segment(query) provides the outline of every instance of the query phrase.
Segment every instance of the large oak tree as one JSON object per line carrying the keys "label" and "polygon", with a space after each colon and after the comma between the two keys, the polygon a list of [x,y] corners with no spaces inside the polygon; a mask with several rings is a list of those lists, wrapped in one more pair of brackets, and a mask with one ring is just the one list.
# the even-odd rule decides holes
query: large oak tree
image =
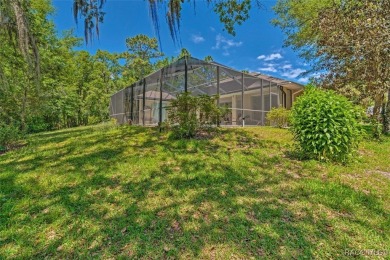
{"label": "large oak tree", "polygon": [[[370,102],[374,102],[374,117],[378,118],[381,106],[385,111],[387,106],[383,106],[387,93],[390,88],[390,0],[365,0],[361,1],[349,0],[340,1],[322,0],[299,1],[291,0],[280,0],[275,9],[279,16],[274,22],[284,30],[288,37],[286,43],[299,50],[303,57],[313,62],[313,69],[322,75],[317,81],[322,86],[334,89],[348,96],[353,100],[362,104],[366,105]],[[388,131],[388,125],[384,124],[384,131]],[[388,122],[385,117],[384,123]]]}

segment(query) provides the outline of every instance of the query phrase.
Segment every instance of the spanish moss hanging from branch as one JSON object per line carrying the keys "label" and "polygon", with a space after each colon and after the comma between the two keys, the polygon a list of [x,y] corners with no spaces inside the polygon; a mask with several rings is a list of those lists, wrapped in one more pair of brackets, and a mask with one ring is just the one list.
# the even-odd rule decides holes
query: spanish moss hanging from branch
{"label": "spanish moss hanging from branch", "polygon": [[[249,18],[249,11],[251,8],[251,2],[256,2],[259,8],[261,6],[258,0],[252,1],[250,0],[206,0],[208,4],[212,4],[213,11],[219,16],[221,22],[224,26],[226,31],[231,35],[235,35],[235,26],[241,24]],[[182,6],[185,2],[189,3],[193,2],[195,8],[195,0],[147,0],[149,7],[149,11],[156,34],[161,47],[160,27],[158,14],[159,8],[163,7],[166,11],[165,15],[172,40],[176,43],[180,42],[179,33],[180,35],[180,25]],[[85,40],[87,44],[93,39],[94,30],[99,38],[99,23],[103,22],[104,14],[105,14],[102,10],[106,0],[74,0],[73,5],[73,15],[77,24],[79,16],[84,18],[84,28]]]}
{"label": "spanish moss hanging from branch", "polygon": [[100,34],[99,28],[99,24],[103,22],[104,14],[105,14],[102,10],[104,4],[105,4],[106,0],[74,0],[73,7],[73,15],[77,24],[79,16],[84,17],[84,35],[86,44],[92,41],[93,37],[93,30],[95,30],[98,38]]}
{"label": "spanish moss hanging from branch", "polygon": [[40,57],[34,34],[30,27],[29,16],[27,10],[31,9],[30,8],[30,2],[23,0],[15,0],[13,1],[0,3],[0,29],[5,30],[11,39],[15,39],[20,53],[26,62],[30,71],[38,83],[40,76]]}
{"label": "spanish moss hanging from branch", "polygon": [[153,24],[158,40],[160,48],[162,46],[160,34],[160,28],[158,16],[158,2],[161,2],[161,0],[149,0],[149,10],[150,14]]}

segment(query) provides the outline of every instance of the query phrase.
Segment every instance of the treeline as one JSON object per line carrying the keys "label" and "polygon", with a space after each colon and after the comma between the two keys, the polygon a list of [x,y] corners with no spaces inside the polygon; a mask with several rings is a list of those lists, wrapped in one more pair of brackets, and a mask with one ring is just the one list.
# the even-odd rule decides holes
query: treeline
{"label": "treeline", "polygon": [[53,8],[49,1],[43,0],[30,1],[28,8],[23,9],[28,20],[30,35],[25,36],[28,43],[26,54],[22,45],[20,34],[23,34],[14,14],[7,17],[4,10],[0,26],[0,132],[12,128],[27,133],[51,130],[90,124],[101,122],[109,118],[109,98],[113,93],[122,88],[141,78],[155,69],[169,63],[171,58],[166,58],[159,50],[156,39],[141,35],[126,39],[127,52],[119,53],[112,53],[100,50],[93,55],[86,51],[74,50],[83,43],[83,39],[75,37],[72,31],[63,32],[61,36],[57,35],[53,21],[48,18],[53,13]]}

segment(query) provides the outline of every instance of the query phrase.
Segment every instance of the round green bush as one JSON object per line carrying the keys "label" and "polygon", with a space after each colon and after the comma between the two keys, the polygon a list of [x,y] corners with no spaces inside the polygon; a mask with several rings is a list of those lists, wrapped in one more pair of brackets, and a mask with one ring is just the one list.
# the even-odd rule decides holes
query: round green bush
{"label": "round green bush", "polygon": [[305,89],[304,94],[297,99],[292,109],[292,131],[294,135],[294,139],[298,142],[300,151],[306,157],[321,160],[328,160],[344,162],[351,158],[357,146],[360,133],[359,126],[359,118],[361,114],[355,106],[343,96],[337,94],[333,91],[320,89],[310,86]]}

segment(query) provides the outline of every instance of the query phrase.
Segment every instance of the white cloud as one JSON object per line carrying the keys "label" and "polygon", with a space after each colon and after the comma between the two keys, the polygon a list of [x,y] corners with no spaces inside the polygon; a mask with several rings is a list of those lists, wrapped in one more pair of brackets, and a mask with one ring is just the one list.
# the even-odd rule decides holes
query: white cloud
{"label": "white cloud", "polygon": [[261,63],[261,67],[257,70],[263,72],[274,73],[278,76],[288,79],[294,79],[300,82],[305,84],[305,83],[309,82],[310,78],[309,76],[301,76],[302,72],[303,73],[307,71],[301,66],[297,68],[289,61],[284,59],[282,52],[278,51],[274,51],[273,53],[269,54],[263,54],[258,56],[257,58]]}
{"label": "white cloud", "polygon": [[320,78],[322,74],[318,72],[314,72],[316,73],[312,73],[311,76],[312,77],[317,79]]}
{"label": "white cloud", "polygon": [[213,32],[215,32],[216,29],[214,27],[210,27],[210,30]]}
{"label": "white cloud", "polygon": [[296,69],[290,69],[286,71],[281,74],[283,77],[292,78],[296,78],[302,73],[306,71],[306,70],[298,68]]}
{"label": "white cloud", "polygon": [[266,61],[270,61],[278,59],[281,59],[283,56],[279,53],[273,53],[269,55],[261,55],[257,57],[257,59]]}
{"label": "white cloud", "polygon": [[223,51],[222,55],[223,54],[225,56],[229,56],[230,54],[229,49],[233,47],[238,47],[242,45],[244,43],[241,41],[235,41],[231,39],[227,39],[223,36],[220,34],[219,33],[216,37],[216,43],[214,47],[211,48],[214,49],[222,49]]}
{"label": "white cloud", "polygon": [[322,73],[316,72],[314,73],[312,73],[306,77],[299,78],[298,81],[298,82],[306,84],[307,83],[311,80],[309,79],[315,79],[320,78],[321,74]]}
{"label": "white cloud", "polygon": [[303,83],[305,84],[309,82],[309,77],[302,77],[304,78],[300,78],[299,77],[298,82]]}
{"label": "white cloud", "polygon": [[272,66],[270,66],[266,67],[259,68],[257,69],[261,71],[272,72],[277,72],[277,69],[276,68]]}
{"label": "white cloud", "polygon": [[276,66],[278,66],[278,64],[274,63],[265,63],[263,62],[262,66],[264,66],[257,69],[261,71],[272,72],[277,72],[278,70]]}
{"label": "white cloud", "polygon": [[200,43],[205,41],[204,37],[200,36],[202,35],[197,35],[193,34],[191,37],[191,40],[196,44]]}

